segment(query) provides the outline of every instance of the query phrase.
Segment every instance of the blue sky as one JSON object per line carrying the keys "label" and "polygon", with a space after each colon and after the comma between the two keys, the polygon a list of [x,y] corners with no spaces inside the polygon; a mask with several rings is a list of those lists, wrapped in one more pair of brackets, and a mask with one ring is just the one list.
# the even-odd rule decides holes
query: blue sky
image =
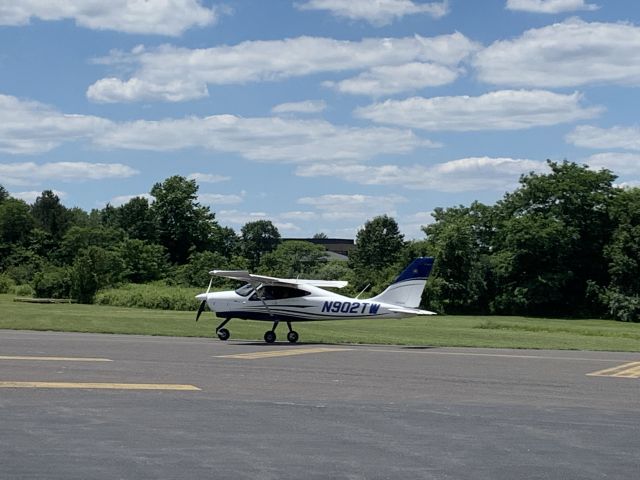
{"label": "blue sky", "polygon": [[423,238],[420,226],[430,222],[432,209],[479,201],[492,203],[514,188],[522,172],[545,171],[545,159],[569,160],[615,171],[621,186],[640,186],[640,124],[637,113],[640,102],[640,4],[635,0],[272,0],[218,1],[200,0],[27,0],[19,2],[0,0],[0,183],[14,195],[32,202],[42,189],[54,189],[66,205],[88,209],[123,203],[133,196],[147,194],[153,184],[177,173],[198,180],[201,203],[211,207],[220,223],[238,230],[248,221],[270,218],[285,237],[304,237],[320,232],[339,237],[352,237],[368,218],[385,213],[395,217],[407,238]]}

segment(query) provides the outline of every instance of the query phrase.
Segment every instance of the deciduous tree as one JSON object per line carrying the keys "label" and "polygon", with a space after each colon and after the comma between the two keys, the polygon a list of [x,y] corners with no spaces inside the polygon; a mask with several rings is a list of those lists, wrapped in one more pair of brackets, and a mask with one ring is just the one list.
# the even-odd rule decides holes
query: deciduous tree
{"label": "deciduous tree", "polygon": [[278,230],[270,220],[257,220],[259,221],[249,222],[242,227],[241,232],[242,251],[244,256],[248,259],[250,269],[254,269],[258,266],[263,255],[272,251],[280,244],[281,238]]}
{"label": "deciduous tree", "polygon": [[192,250],[199,251],[205,250],[210,244],[212,231],[215,224],[214,215],[208,208],[197,203],[197,195],[198,187],[195,180],[189,180],[181,176],[173,176],[160,183],[156,183],[151,190],[151,194],[155,199],[151,207],[157,221],[159,241],[167,250],[172,261],[179,264],[186,262]]}

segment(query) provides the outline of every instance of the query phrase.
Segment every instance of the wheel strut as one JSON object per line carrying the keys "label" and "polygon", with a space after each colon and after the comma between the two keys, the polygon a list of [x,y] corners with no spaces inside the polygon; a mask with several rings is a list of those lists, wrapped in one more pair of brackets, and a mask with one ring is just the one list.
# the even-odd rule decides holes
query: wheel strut
{"label": "wheel strut", "polygon": [[223,328],[231,319],[232,318],[227,318],[219,325],[218,326],[215,331],[217,336],[220,340],[225,341],[229,339],[230,335],[229,329]]}
{"label": "wheel strut", "polygon": [[228,323],[231,319],[232,318],[226,318],[221,324],[216,327],[216,333]]}
{"label": "wheel strut", "polygon": [[291,323],[292,322],[286,321],[289,331],[287,335],[287,338],[290,343],[296,343],[298,340],[299,336],[297,332],[293,330]]}

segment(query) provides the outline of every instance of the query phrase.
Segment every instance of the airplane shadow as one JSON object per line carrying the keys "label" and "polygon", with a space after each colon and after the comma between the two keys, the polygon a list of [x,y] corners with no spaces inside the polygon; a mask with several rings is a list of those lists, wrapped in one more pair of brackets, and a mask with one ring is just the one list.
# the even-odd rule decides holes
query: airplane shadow
{"label": "airplane shadow", "polygon": [[276,342],[269,344],[263,341],[247,341],[245,342],[234,342],[235,345],[252,346],[270,347],[275,346],[285,346],[294,347],[299,346],[328,345],[333,346],[342,345],[337,343],[317,342],[300,342],[292,343],[284,341],[282,342]]}
{"label": "airplane shadow", "polygon": [[436,349],[440,347],[432,346],[401,346],[399,347],[403,349],[414,350],[421,350]]}
{"label": "airplane shadow", "polygon": [[[280,342],[276,342],[269,344],[263,341],[238,341],[233,343],[237,345],[261,347],[286,346],[290,347],[303,346],[340,346],[345,347],[354,346],[351,344],[336,343],[326,342],[302,342],[292,343],[284,341]],[[421,350],[436,349],[439,347],[433,346],[420,346],[386,345],[379,344],[377,345],[363,345],[360,346],[387,347],[397,347],[401,349],[412,350]]]}

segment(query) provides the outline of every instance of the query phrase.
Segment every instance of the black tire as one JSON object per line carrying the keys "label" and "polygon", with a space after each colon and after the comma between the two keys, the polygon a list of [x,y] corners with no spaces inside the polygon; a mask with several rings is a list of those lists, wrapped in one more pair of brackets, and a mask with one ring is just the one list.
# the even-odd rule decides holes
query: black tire
{"label": "black tire", "polygon": [[229,339],[230,337],[230,332],[226,328],[222,328],[217,331],[217,335],[218,337],[221,341],[225,341]]}
{"label": "black tire", "polygon": [[297,332],[292,330],[293,331],[289,331],[287,335],[287,338],[290,343],[295,343],[298,341],[299,337],[298,333]]}
{"label": "black tire", "polygon": [[266,331],[264,335],[264,340],[265,342],[270,344],[275,342],[276,338],[276,335],[274,331]]}

